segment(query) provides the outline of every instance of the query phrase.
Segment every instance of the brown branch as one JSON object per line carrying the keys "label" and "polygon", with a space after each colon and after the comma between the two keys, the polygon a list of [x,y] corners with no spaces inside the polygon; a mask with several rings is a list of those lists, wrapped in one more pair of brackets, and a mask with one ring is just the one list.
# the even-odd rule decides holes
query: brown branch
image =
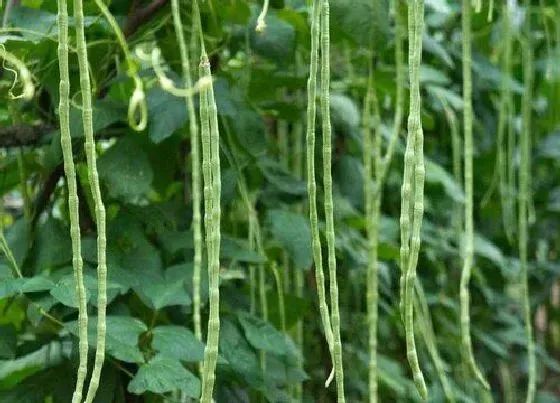
{"label": "brown branch", "polygon": [[126,38],[132,35],[145,23],[155,14],[161,9],[168,4],[169,0],[152,0],[152,2],[144,7],[138,8],[134,7],[133,12],[129,16],[124,31]]}

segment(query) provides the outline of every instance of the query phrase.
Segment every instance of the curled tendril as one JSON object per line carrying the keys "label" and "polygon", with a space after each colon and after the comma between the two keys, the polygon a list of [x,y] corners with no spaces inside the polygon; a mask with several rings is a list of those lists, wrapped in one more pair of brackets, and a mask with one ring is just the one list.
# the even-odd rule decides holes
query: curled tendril
{"label": "curled tendril", "polygon": [[[128,111],[128,122],[131,128],[136,131],[143,131],[147,127],[148,117],[148,111],[145,94],[143,87],[143,83],[137,75],[135,75],[131,78],[133,78],[135,84],[135,88],[132,95],[130,99]],[[139,119],[136,118],[137,113],[139,113]]]}
{"label": "curled tendril", "polygon": [[265,21],[269,6],[269,0],[264,0],[263,7],[262,11],[261,12],[257,18],[257,22],[256,29],[255,27],[256,32],[261,33],[265,31],[266,29],[266,23]]}
{"label": "curled tendril", "polygon": [[[28,100],[32,99],[35,92],[31,74],[23,62],[14,55],[6,50],[4,46],[0,44],[0,56],[3,60],[2,67],[14,74],[14,79],[8,93],[10,99],[21,99]],[[23,88],[21,94],[15,95],[13,91],[18,82],[20,81]],[[15,69],[6,66],[6,61],[13,65]]]}
{"label": "curled tendril", "polygon": [[166,76],[164,71],[160,63],[160,56],[161,52],[158,48],[154,48],[151,53],[151,60],[154,71],[163,90],[170,93],[175,96],[180,97],[190,97],[204,89],[208,88],[212,83],[212,78],[208,76],[203,76],[196,82],[192,88],[178,88],[172,80]]}

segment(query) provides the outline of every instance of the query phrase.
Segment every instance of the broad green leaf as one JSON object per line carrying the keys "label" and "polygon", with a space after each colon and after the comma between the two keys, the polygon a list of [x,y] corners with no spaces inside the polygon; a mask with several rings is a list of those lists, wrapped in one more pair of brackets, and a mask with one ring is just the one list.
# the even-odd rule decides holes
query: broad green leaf
{"label": "broad green leaf", "polygon": [[11,324],[0,326],[0,359],[7,360],[12,360],[16,358],[17,339],[16,328]]}
{"label": "broad green leaf", "polygon": [[279,18],[273,10],[269,10],[266,19],[266,29],[262,32],[256,32],[256,17],[249,27],[251,46],[255,52],[280,64],[286,64],[293,59],[295,47],[295,30],[293,26],[287,22]]}
{"label": "broad green leaf", "polygon": [[238,328],[236,324],[227,319],[221,321],[219,348],[220,353],[228,362],[230,367],[234,372],[238,376],[251,386],[258,388],[263,387],[263,374],[260,368],[260,363],[257,354],[251,347]]}
{"label": "broad green leaf", "polygon": [[[72,273],[61,278],[50,291],[50,294],[59,302],[69,307],[78,308],[78,298],[75,279]],[[91,298],[91,290],[95,288],[96,281],[94,277],[86,275],[84,277],[84,283],[86,290],[86,303]]]}
{"label": "broad green leaf", "polygon": [[[148,330],[145,324],[139,320],[130,316],[116,316],[108,315],[106,319],[107,328],[106,339],[106,347],[108,353],[117,359],[126,362],[134,363],[143,362],[144,358],[138,346],[138,339],[140,335]],[[95,348],[96,344],[97,324],[97,317],[90,316],[88,322],[88,341],[90,346]],[[73,334],[77,336],[78,332],[77,320],[66,324],[66,328]]]}
{"label": "broad green leaf", "polygon": [[345,37],[353,41],[356,45],[382,50],[387,46],[389,33],[389,2],[386,0],[372,2],[365,0],[335,0],[331,2],[330,12],[331,14],[331,38],[336,39],[341,39]]}
{"label": "broad green leaf", "polygon": [[291,195],[304,195],[306,192],[306,186],[304,182],[296,178],[276,161],[267,157],[263,157],[258,160],[258,165],[266,179],[279,191]]}
{"label": "broad green leaf", "polygon": [[6,277],[0,280],[0,299],[14,296],[20,293],[31,293],[49,291],[54,285],[51,280],[43,276],[35,276],[37,277],[11,278]]}
{"label": "broad green leaf", "polygon": [[195,399],[199,398],[201,387],[201,381],[189,371],[183,367],[181,363],[177,360],[157,356],[147,364],[143,364],[128,385],[128,391],[132,393],[140,395],[148,391],[159,394],[180,390],[187,396]]}
{"label": "broad green leaf", "polygon": [[185,288],[184,282],[178,282],[173,279],[160,278],[162,279],[152,279],[149,281],[141,282],[141,284],[133,288],[139,294],[140,298],[146,302],[149,306],[157,310],[169,306],[181,305],[182,306],[187,306],[191,304],[191,299]]}
{"label": "broad green leaf", "polygon": [[272,326],[268,323],[254,316],[244,312],[238,312],[237,315],[239,321],[244,331],[246,337],[253,347],[257,349],[272,353],[280,356],[288,354],[289,352],[287,348],[286,336]]}
{"label": "broad green leaf", "polygon": [[54,218],[50,218],[38,228],[34,244],[35,258],[35,266],[37,270],[59,266],[70,262],[72,257],[71,241],[69,231],[64,225],[62,221]]}
{"label": "broad green leaf", "polygon": [[267,261],[265,257],[250,249],[246,241],[223,235],[220,247],[220,258],[249,263],[263,263]]}
{"label": "broad green leaf", "polygon": [[13,223],[8,229],[4,231],[4,234],[10,249],[20,269],[28,253],[30,238],[30,234],[29,227],[23,218],[20,218]]}
{"label": "broad green leaf", "polygon": [[482,256],[490,260],[494,263],[501,268],[504,263],[504,258],[502,253],[500,249],[495,245],[491,241],[479,234],[475,234],[474,241],[474,251],[477,255]]}
{"label": "broad green leaf", "polygon": [[192,332],[184,327],[168,325],[166,326],[158,326],[153,329],[152,334],[153,334],[152,347],[159,356],[176,359],[185,362],[195,362],[202,361],[204,357],[204,344],[198,340]]}
{"label": "broad green leaf", "polygon": [[116,144],[112,147],[99,158],[98,163],[99,176],[105,182],[110,194],[114,197],[121,197],[126,200],[139,198],[150,191],[152,182],[154,175],[150,162],[146,154],[131,137],[126,137],[118,140]]}
{"label": "broad green leaf", "polygon": [[[363,166],[360,158],[348,155],[344,155],[337,161],[333,170],[333,176],[337,183],[341,193],[351,203],[354,208],[361,209],[363,208],[364,198],[364,181]],[[339,210],[337,207],[335,210]]]}
{"label": "broad green leaf", "polygon": [[[126,108],[121,104],[109,99],[96,101],[92,104],[93,119],[93,131],[95,135],[100,131],[108,127],[113,123],[126,121]],[[83,138],[84,136],[82,118],[82,110],[76,106],[72,106],[70,112],[70,120],[71,134],[72,138]]]}
{"label": "broad green leaf", "polygon": [[342,94],[332,93],[330,97],[331,119],[333,127],[337,128],[344,133],[349,133],[353,129],[357,128],[360,124],[360,113],[356,104],[350,97]]}
{"label": "broad green leaf", "polygon": [[428,160],[426,162],[426,181],[429,183],[438,183],[442,185],[447,195],[454,200],[461,203],[464,202],[464,194],[462,189],[459,184],[457,184],[452,176],[442,167],[438,164],[432,161]]}
{"label": "broad green leaf", "polygon": [[177,97],[157,87],[147,91],[146,98],[149,112],[148,121],[148,130],[150,139],[155,143],[159,143],[173,134],[177,130],[183,127],[186,123],[188,118],[186,106],[184,98]]}
{"label": "broad green leaf", "polygon": [[420,69],[420,81],[423,83],[432,83],[440,85],[446,85],[450,84],[450,80],[448,76],[442,71],[434,68],[428,65],[422,65]]}
{"label": "broad green leaf", "polygon": [[295,268],[302,269],[310,267],[313,260],[311,244],[311,231],[309,225],[309,221],[303,215],[294,213],[286,210],[269,210],[267,220],[272,234],[288,252]]}

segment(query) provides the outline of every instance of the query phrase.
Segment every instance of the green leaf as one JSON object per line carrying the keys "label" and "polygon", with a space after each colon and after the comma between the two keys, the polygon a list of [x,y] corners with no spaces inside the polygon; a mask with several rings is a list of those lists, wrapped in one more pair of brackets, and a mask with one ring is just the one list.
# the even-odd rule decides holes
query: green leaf
{"label": "green leaf", "polygon": [[249,263],[262,263],[266,262],[266,258],[256,252],[251,250],[245,240],[233,238],[228,236],[223,236],[220,249],[220,258]]}
{"label": "green leaf", "polygon": [[179,305],[180,306],[187,306],[191,304],[191,299],[185,288],[184,282],[178,282],[174,279],[161,278],[163,279],[151,279],[148,281],[143,281],[139,286],[133,287],[140,297],[143,300],[151,307],[157,310],[169,306]]}
{"label": "green leaf", "polygon": [[275,10],[270,10],[267,15],[266,20],[266,29],[262,32],[256,32],[256,18],[254,18],[248,29],[250,33],[251,47],[259,54],[280,64],[286,64],[293,59],[295,47],[295,30],[293,26],[287,22],[277,17]]}
{"label": "green leaf", "polygon": [[311,231],[308,219],[299,214],[284,210],[269,210],[267,220],[273,235],[289,253],[295,267],[299,269],[307,268],[311,266],[313,259],[311,243]]}
{"label": "green leaf", "polygon": [[136,374],[129,384],[127,390],[132,393],[139,395],[148,391],[159,394],[180,390],[187,396],[195,399],[199,398],[201,390],[201,385],[200,380],[189,371],[183,367],[179,361],[157,356],[148,363],[141,366]]}
{"label": "green leaf", "polygon": [[[121,104],[109,99],[95,101],[92,106],[93,118],[93,132],[96,134],[103,129],[104,129],[117,122],[125,122],[127,119],[126,112],[126,108]],[[82,117],[82,110],[76,106],[72,106],[70,112],[70,120],[71,134],[72,138],[83,138],[84,136]]]}
{"label": "green leaf", "polygon": [[336,39],[345,37],[351,40],[356,44],[360,46],[367,46],[375,49],[382,50],[387,46],[389,33],[389,5],[387,0],[376,1],[372,2],[367,0],[333,0],[330,7],[331,19],[331,38]]}
{"label": "green leaf", "polygon": [[68,229],[64,225],[62,221],[51,217],[43,224],[38,228],[36,238],[34,243],[35,259],[35,266],[38,271],[42,269],[56,267],[70,262],[72,257],[71,241]]}
{"label": "green leaf", "polygon": [[247,339],[254,348],[282,356],[290,353],[287,347],[286,336],[271,325],[257,317],[244,312],[238,312],[237,316]]}
{"label": "green leaf", "polygon": [[296,178],[276,161],[267,157],[263,157],[258,160],[258,165],[266,179],[278,190],[289,195],[302,195],[306,194],[306,186],[304,182]]}
{"label": "green leaf", "polygon": [[504,263],[504,257],[500,249],[495,245],[491,241],[479,234],[475,234],[474,239],[474,251],[477,255],[482,256],[490,260],[495,263],[498,267],[502,267]]}
{"label": "green leaf", "polygon": [[360,125],[360,113],[356,104],[351,98],[342,94],[332,93],[330,96],[331,120],[334,127],[345,133],[349,133]]}
{"label": "green leaf", "polygon": [[35,276],[37,277],[9,278],[7,277],[0,280],[0,299],[14,296],[20,293],[31,293],[49,291],[54,285],[51,280],[43,276]]}
{"label": "green leaf", "polygon": [[172,135],[177,130],[184,127],[188,119],[186,106],[184,98],[177,97],[158,87],[148,90],[146,97],[149,112],[148,121],[148,133],[151,140],[155,143],[159,143]]}
{"label": "green leaf", "polygon": [[426,181],[429,183],[438,183],[442,185],[447,195],[454,200],[461,203],[464,202],[464,194],[462,189],[459,184],[457,184],[452,176],[442,167],[438,164],[432,161],[428,160],[426,162]]}
{"label": "green leaf", "polygon": [[197,339],[193,333],[184,327],[167,325],[169,326],[158,326],[153,329],[153,337],[152,346],[159,356],[171,358],[180,360],[184,362],[195,362],[202,361],[204,357],[204,344]]}
{"label": "green leaf", "polygon": [[[144,362],[144,358],[138,347],[138,339],[141,334],[147,331],[146,325],[141,321],[130,316],[116,316],[108,315],[106,319],[107,328],[106,339],[106,346],[107,352],[119,360],[132,363]],[[88,322],[88,341],[90,346],[95,348],[96,344],[97,326],[97,317],[90,316]],[[67,329],[73,334],[77,336],[78,332],[77,321],[66,323]]]}
{"label": "green leaf", "polygon": [[260,367],[260,363],[256,353],[251,347],[243,336],[241,332],[234,323],[227,319],[221,321],[219,348],[221,354],[228,362],[231,369],[247,383],[253,387],[258,388],[262,387],[264,382],[263,375]]}
{"label": "green leaf", "polygon": [[[64,305],[75,308],[78,308],[78,299],[75,279],[73,274],[69,274],[62,277],[50,291],[50,293],[56,300]],[[86,302],[90,301],[91,293],[90,289],[95,289],[96,283],[96,278],[86,275],[84,277],[84,282],[86,290]]]}
{"label": "green leaf", "polygon": [[421,83],[432,83],[440,85],[446,85],[450,84],[450,80],[448,76],[442,71],[434,68],[428,65],[422,65],[420,68],[420,79]]}
{"label": "green leaf", "polygon": [[[344,155],[336,162],[335,169],[333,169],[333,175],[339,187],[341,194],[351,203],[354,208],[363,208],[364,200],[364,181],[363,166],[360,159],[349,155]],[[335,210],[339,210],[336,207]]]}
{"label": "green leaf", "polygon": [[9,324],[0,326],[0,359],[11,360],[15,359],[16,355],[17,341],[17,337],[16,330],[13,324]]}
{"label": "green leaf", "polygon": [[145,194],[151,190],[151,186],[154,175],[150,162],[146,154],[131,137],[126,137],[121,139],[112,147],[99,158],[98,163],[99,176],[106,184],[110,194],[114,197],[121,197],[126,200],[135,199]]}
{"label": "green leaf", "polygon": [[11,251],[20,269],[27,255],[30,242],[30,237],[29,226],[23,217],[13,223],[5,232],[5,237]]}

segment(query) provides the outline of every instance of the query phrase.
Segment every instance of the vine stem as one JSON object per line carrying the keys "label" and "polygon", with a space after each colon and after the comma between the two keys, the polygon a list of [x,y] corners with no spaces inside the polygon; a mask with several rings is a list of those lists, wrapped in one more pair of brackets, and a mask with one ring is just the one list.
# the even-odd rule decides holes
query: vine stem
{"label": "vine stem", "polygon": [[[95,0],[95,3],[106,19],[111,27],[124,54],[127,64],[127,73],[134,83],[135,88],[129,102],[128,115],[128,123],[135,131],[142,131],[147,127],[148,113],[144,90],[142,81],[138,75],[137,68],[134,61],[124,34],[115,18],[106,5],[100,0]],[[138,111],[140,115],[136,121],[136,115]]]}

